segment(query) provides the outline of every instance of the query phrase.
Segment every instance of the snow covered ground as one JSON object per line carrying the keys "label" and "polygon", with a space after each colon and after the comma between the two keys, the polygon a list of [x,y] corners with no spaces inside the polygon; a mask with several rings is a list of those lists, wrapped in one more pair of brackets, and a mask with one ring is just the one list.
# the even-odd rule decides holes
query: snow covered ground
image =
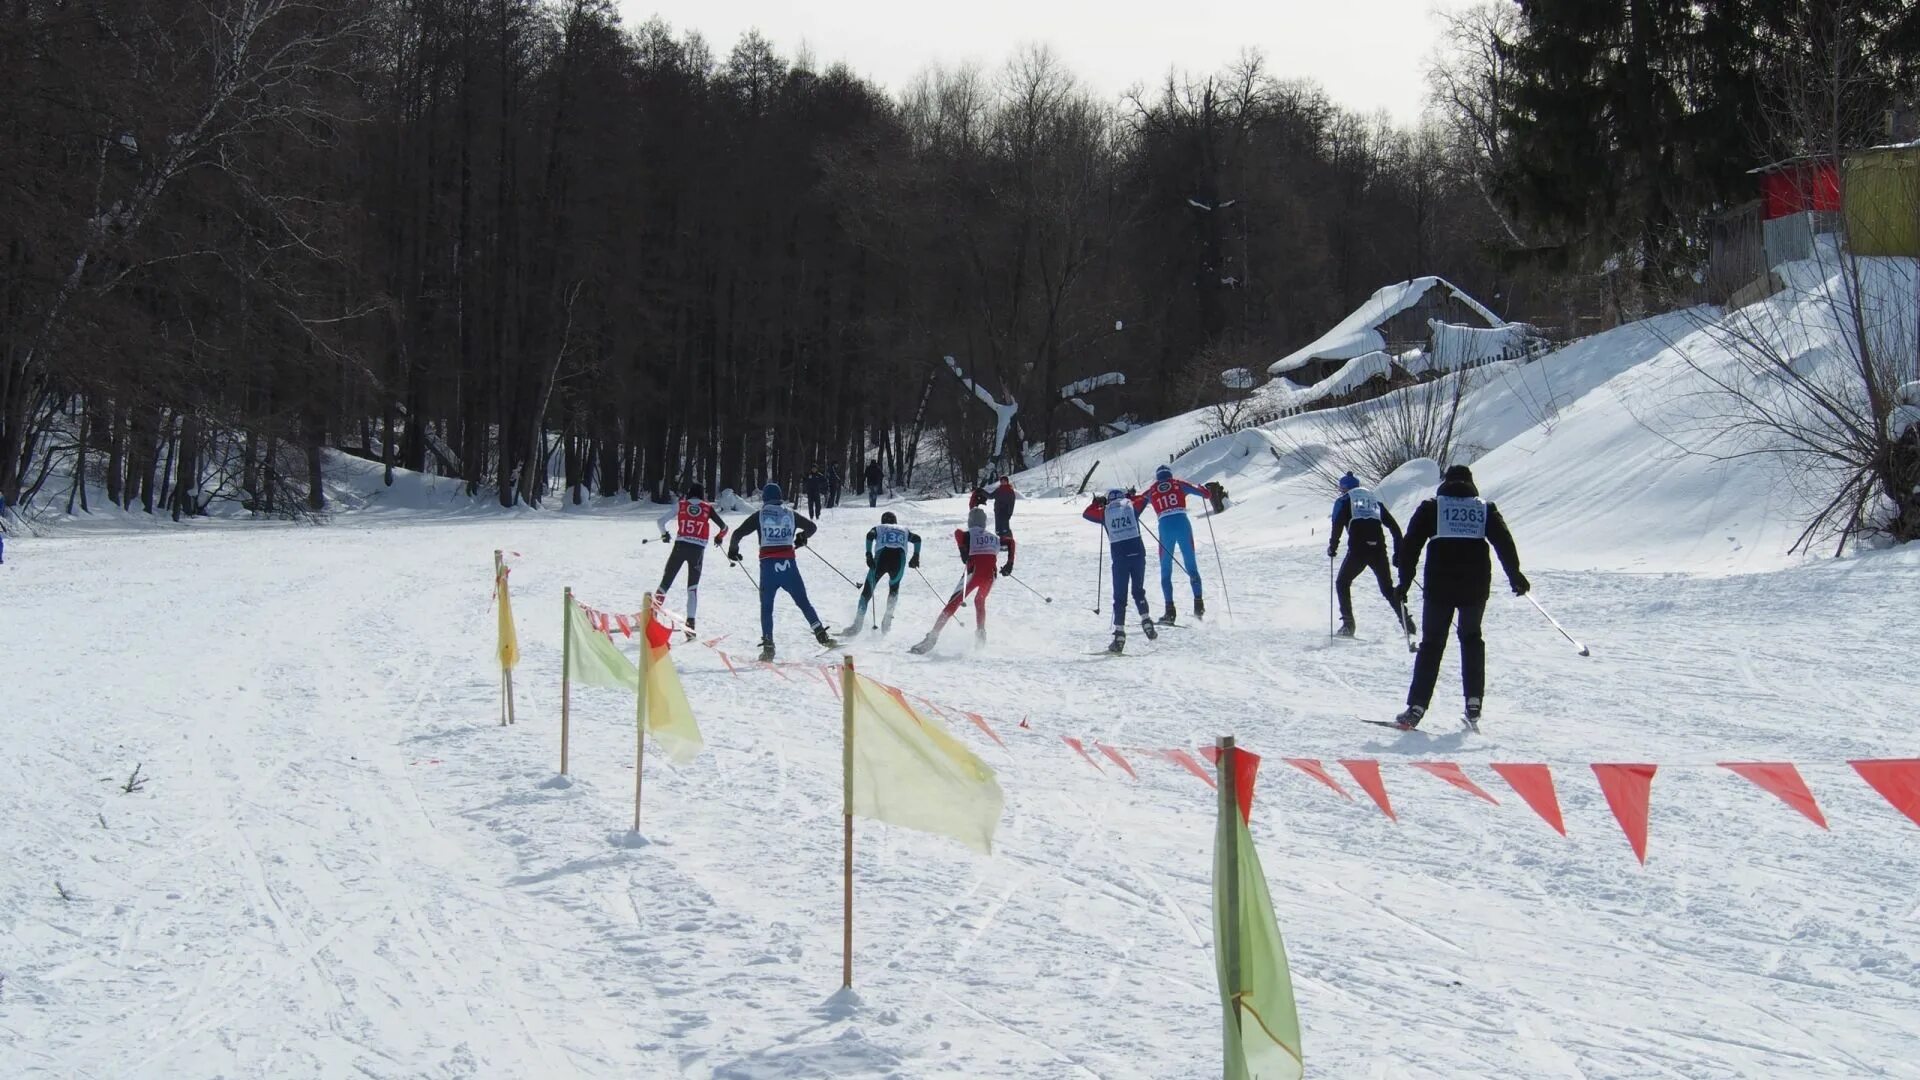
{"label": "snow covered ground", "polygon": [[[607,609],[636,605],[664,556],[639,508],[492,516],[415,510],[310,527],[225,525],[15,540],[0,575],[7,753],[0,756],[0,1075],[97,1077],[828,1076],[1200,1077],[1217,1074],[1218,1018],[1208,927],[1212,793],[1182,770],[1134,756],[1139,781],[1083,763],[1056,735],[1148,746],[1199,745],[1230,731],[1266,758],[1252,821],[1292,955],[1311,1075],[1334,1077],[1920,1076],[1920,913],[1913,893],[1920,834],[1845,768],[1844,758],[1912,755],[1913,629],[1920,552],[1902,551],[1747,575],[1570,570],[1521,513],[1513,523],[1539,595],[1595,653],[1581,660],[1521,602],[1499,597],[1488,615],[1492,684],[1486,735],[1453,732],[1451,657],[1431,733],[1403,736],[1356,722],[1392,713],[1408,664],[1377,596],[1358,595],[1361,641],[1326,639],[1324,543],[1251,462],[1232,481],[1242,503],[1217,520],[1235,615],[1215,588],[1212,619],[1119,661],[1096,657],[1107,619],[1092,612],[1098,538],[1065,500],[1030,500],[1017,515],[1023,577],[1055,602],[1001,582],[984,653],[957,626],[932,660],[904,654],[934,613],[935,596],[911,577],[893,639],[856,650],[862,668],[940,703],[990,716],[1009,749],[959,730],[1000,772],[1009,803],[993,859],[948,841],[864,824],[859,839],[857,1009],[827,1005],[838,979],[838,709],[824,681],[728,671],[708,649],[677,652],[711,749],[684,770],[650,760],[645,847],[628,843],[632,707],[618,693],[576,691],[575,783],[556,786],[560,588]],[[498,728],[488,598],[492,549],[519,551],[512,580],[523,645],[518,727]],[[1639,868],[1585,768],[1589,761],[1656,761],[1650,862]],[[1400,823],[1335,796],[1278,758],[1381,758]],[[1713,761],[1798,761],[1833,824],[1827,834]],[[1572,838],[1552,833],[1483,768],[1487,761],[1553,762]],[[701,624],[749,652],[757,604],[750,583],[719,560],[709,563]],[[953,571],[942,534],[962,510],[952,501],[899,507],[928,536],[930,574],[944,588]],[[869,511],[831,510],[816,549],[852,573]],[[1397,762],[1457,759],[1503,803],[1492,808]],[[806,577],[831,621],[850,618],[854,591],[808,555]],[[781,610],[783,654],[812,656],[795,615]],[[147,784],[119,790],[137,762]]]}

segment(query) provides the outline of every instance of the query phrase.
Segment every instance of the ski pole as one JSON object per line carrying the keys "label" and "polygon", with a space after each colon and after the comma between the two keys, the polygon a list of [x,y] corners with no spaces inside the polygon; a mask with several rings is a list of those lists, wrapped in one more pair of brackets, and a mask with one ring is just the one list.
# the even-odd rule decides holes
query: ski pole
{"label": "ski pole", "polygon": [[1327,612],[1328,616],[1328,634],[1330,638],[1335,636],[1334,612],[1335,608],[1335,574],[1334,555],[1328,554],[1328,580],[1329,584]]}
{"label": "ski pole", "polygon": [[743,575],[747,576],[749,580],[753,585],[758,594],[761,590],[760,583],[754,577],[744,566],[741,562],[729,560],[731,564],[738,568]]}
{"label": "ski pole", "polygon": [[[927,579],[923,571],[915,567],[915,572],[923,582],[936,597],[936,598],[942,597],[937,588],[932,585],[929,579]],[[956,608],[955,620],[961,622],[963,627],[970,625],[964,622],[963,617],[959,616]],[[948,601],[942,600],[943,605]],[[963,580],[963,588],[964,586],[964,578]]]}
{"label": "ski pole", "polygon": [[1230,626],[1233,622],[1233,612],[1231,604],[1230,592],[1226,583],[1223,560],[1211,520],[1214,514],[1210,512],[1205,516],[1209,527],[1209,540],[1216,556],[1216,566],[1219,573],[1222,593],[1227,609]]}
{"label": "ski pole", "polygon": [[[1140,522],[1141,526],[1155,541],[1157,546],[1163,550],[1167,549],[1158,536],[1144,520]],[[1183,576],[1191,580],[1192,576],[1179,560],[1173,560],[1172,565],[1181,572]]]}
{"label": "ski pole", "polygon": [[811,547],[805,548],[812,553],[831,570],[849,584],[858,588],[862,587],[842,572],[829,561],[815,551]]}
{"label": "ski pole", "polygon": [[1007,575],[1010,579],[1020,584],[1029,591],[1042,598],[1045,603],[1052,604],[1052,598],[1042,593],[1014,575]]}
{"label": "ski pole", "polygon": [[1524,596],[1548,621],[1553,627],[1575,647],[1579,655],[1585,657],[1591,655],[1588,647],[1575,639],[1547,612],[1529,592]]}

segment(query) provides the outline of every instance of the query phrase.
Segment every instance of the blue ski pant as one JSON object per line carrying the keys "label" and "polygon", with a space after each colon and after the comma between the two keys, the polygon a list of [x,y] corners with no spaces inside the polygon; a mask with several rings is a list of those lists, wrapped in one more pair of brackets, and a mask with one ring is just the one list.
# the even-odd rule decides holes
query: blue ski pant
{"label": "blue ski pant", "polygon": [[1160,529],[1159,560],[1163,598],[1169,606],[1173,601],[1173,558],[1176,547],[1182,553],[1185,571],[1190,581],[1193,597],[1202,597],[1202,583],[1198,567],[1191,519],[1185,514],[1175,514],[1159,518]]}
{"label": "blue ski pant", "polygon": [[1114,543],[1111,547],[1113,596],[1113,622],[1116,627],[1124,627],[1126,599],[1130,592],[1141,617],[1149,617],[1149,606],[1145,588],[1145,551],[1143,542],[1137,538]]}
{"label": "blue ski pant", "polygon": [[773,613],[776,594],[781,591],[788,592],[812,629],[822,625],[808,597],[803,579],[797,567],[797,557],[761,559],[760,566],[761,625],[764,641],[771,642],[773,631]]}

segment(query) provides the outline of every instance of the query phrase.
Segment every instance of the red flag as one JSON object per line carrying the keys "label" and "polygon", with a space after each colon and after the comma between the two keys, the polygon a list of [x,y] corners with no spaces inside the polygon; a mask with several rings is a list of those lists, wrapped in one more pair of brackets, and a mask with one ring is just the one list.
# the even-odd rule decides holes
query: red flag
{"label": "red flag", "polygon": [[[1260,760],[1259,756],[1243,748],[1235,747],[1235,790],[1244,821],[1249,825],[1253,792]],[[1202,754],[1212,764],[1218,767],[1220,752],[1217,746],[1202,747]]]}
{"label": "red flag", "polygon": [[1878,792],[1893,806],[1916,824],[1920,826],[1920,759],[1857,760],[1848,762],[1863,779]]}
{"label": "red flag", "polygon": [[1397,822],[1397,816],[1392,808],[1385,789],[1378,762],[1373,760],[1343,760],[1339,761],[1389,819]]}
{"label": "red flag", "polygon": [[1081,740],[1076,738],[1062,735],[1061,740],[1076,751],[1089,765],[1095,768],[1097,772],[1104,772],[1086,751]]}
{"label": "red flag", "polygon": [[646,625],[646,640],[651,648],[671,648],[673,630],[670,625],[656,617]]}
{"label": "red flag", "polygon": [[1201,779],[1211,788],[1217,787],[1215,780],[1190,753],[1181,749],[1164,749],[1155,751],[1168,760],[1186,769]]}
{"label": "red flag", "polygon": [[1491,804],[1498,805],[1498,801],[1466,775],[1459,764],[1448,762],[1411,762],[1411,766],[1426,772]]}
{"label": "red flag", "polygon": [[1006,745],[981,715],[975,712],[966,712],[965,716],[997,744],[1006,750]]}
{"label": "red flag", "polygon": [[1824,829],[1828,828],[1828,824],[1807,786],[1795,766],[1789,763],[1761,763],[1721,762],[1721,766],[1749,780],[1766,791],[1774,795]]}
{"label": "red flag", "polygon": [[1096,742],[1095,746],[1106,756],[1121,768],[1129,777],[1138,780],[1137,775],[1130,765],[1120,753],[1111,747]]}
{"label": "red flag", "polygon": [[1653,764],[1606,764],[1596,763],[1591,765],[1609,806],[1628,838],[1639,861],[1644,865],[1648,838],[1650,786],[1657,769]]}
{"label": "red flag", "polygon": [[1548,824],[1564,837],[1567,833],[1558,802],[1550,767],[1543,764],[1490,763],[1490,767]]}
{"label": "red flag", "polygon": [[1321,782],[1348,801],[1352,801],[1352,796],[1336,781],[1329,775],[1318,760],[1299,758],[1283,758],[1282,760]]}

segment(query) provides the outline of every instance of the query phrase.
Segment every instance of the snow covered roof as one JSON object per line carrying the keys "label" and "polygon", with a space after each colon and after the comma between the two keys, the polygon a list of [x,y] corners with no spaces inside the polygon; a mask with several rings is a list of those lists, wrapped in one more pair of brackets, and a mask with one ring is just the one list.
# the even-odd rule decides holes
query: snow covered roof
{"label": "snow covered roof", "polygon": [[1297,388],[1288,380],[1276,380],[1286,385],[1287,391],[1273,395],[1272,400],[1282,408],[1302,406],[1327,397],[1343,396],[1352,393],[1374,378],[1391,378],[1394,368],[1394,359],[1384,351],[1373,351],[1350,359],[1336,372],[1310,387]]}
{"label": "snow covered roof", "polygon": [[1278,376],[1319,360],[1348,359],[1384,349],[1388,344],[1378,328],[1394,316],[1414,306],[1433,288],[1442,286],[1464,305],[1486,320],[1490,327],[1505,326],[1503,320],[1455,286],[1436,276],[1426,276],[1382,288],[1342,321],[1316,341],[1269,366],[1268,374]]}

